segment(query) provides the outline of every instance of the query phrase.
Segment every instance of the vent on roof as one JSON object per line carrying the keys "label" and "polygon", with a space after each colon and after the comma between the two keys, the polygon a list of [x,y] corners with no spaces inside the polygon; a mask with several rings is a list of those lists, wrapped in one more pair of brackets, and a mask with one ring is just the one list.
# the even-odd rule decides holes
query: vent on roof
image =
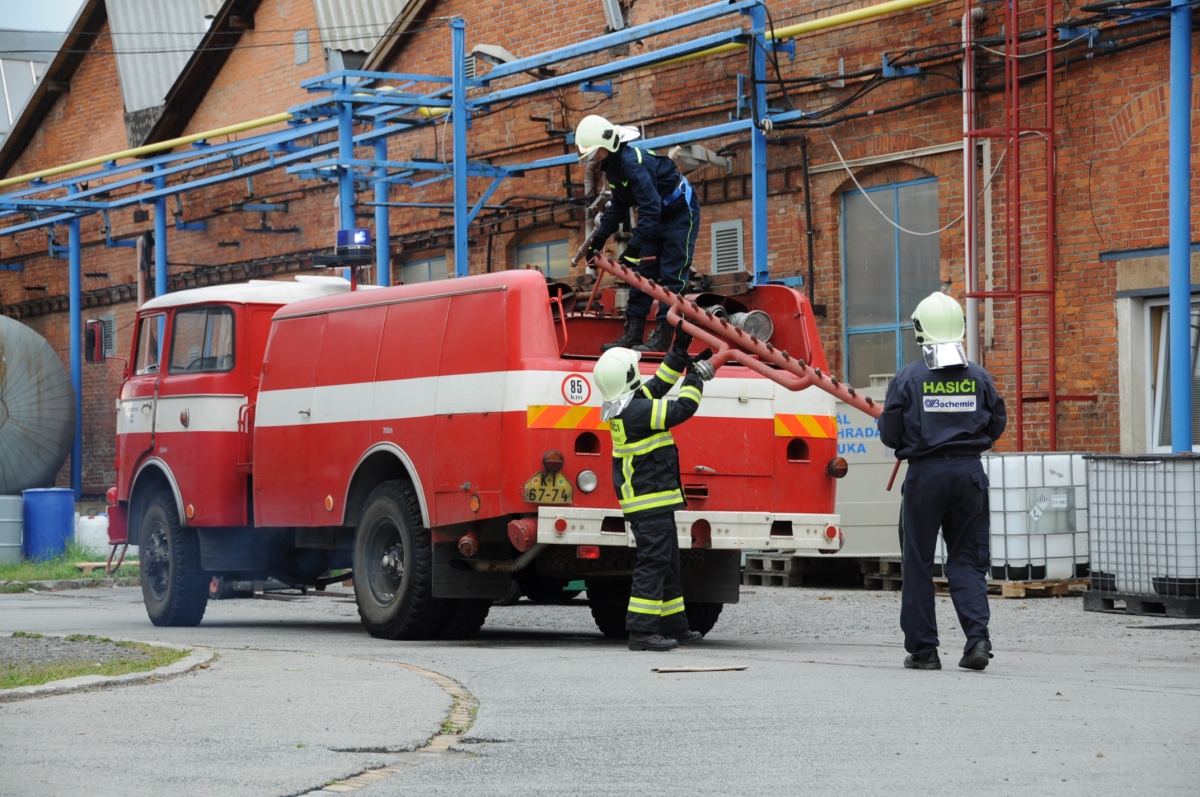
{"label": "vent on roof", "polygon": [[625,26],[622,9],[619,0],[601,0],[605,16],[608,29],[612,31],[617,31],[622,30]]}
{"label": "vent on roof", "polygon": [[309,60],[309,36],[306,28],[295,32],[293,37],[294,51],[294,64],[299,65],[306,64]]}
{"label": "vent on roof", "polygon": [[470,53],[465,56],[464,69],[466,79],[470,80],[476,78],[477,68],[477,63],[475,53]]}
{"label": "vent on roof", "polygon": [[742,220],[716,222],[712,223],[712,274],[736,273],[744,270],[743,255],[743,241]]}

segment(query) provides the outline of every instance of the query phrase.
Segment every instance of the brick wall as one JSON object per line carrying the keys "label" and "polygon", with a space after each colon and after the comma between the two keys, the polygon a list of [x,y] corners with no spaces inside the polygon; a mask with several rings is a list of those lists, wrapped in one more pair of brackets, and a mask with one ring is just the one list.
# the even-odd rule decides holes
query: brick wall
{"label": "brick wall", "polygon": [[[1062,449],[1115,451],[1119,440],[1113,267],[1098,258],[1100,251],[1165,245],[1167,234],[1167,43],[1163,41],[1106,58],[1074,61],[1057,76],[1057,388],[1061,393],[1097,395],[1098,402],[1060,404],[1058,445]],[[855,186],[837,164],[831,138],[849,161],[961,142],[961,100],[953,94],[887,114],[888,106],[957,86],[958,63],[946,63],[922,77],[892,81],[846,108],[845,113],[877,112],[822,129],[776,131],[770,141],[768,264],[773,276],[807,275],[799,133],[808,133],[815,258],[814,301],[828,308],[818,323],[832,370],[842,372],[842,195]],[[563,143],[546,131],[571,129],[589,110],[623,123],[642,124],[648,136],[727,121],[736,99],[736,74],[745,71],[745,51],[615,77],[613,99],[574,88],[495,109],[473,121],[469,145],[471,155],[511,164],[563,154]],[[171,275],[295,256],[330,245],[338,222],[334,186],[297,179],[278,170],[252,179],[229,182],[182,196],[182,218],[207,222],[206,231],[167,232]],[[262,4],[253,31],[247,31],[188,126],[189,133],[277,112],[310,98],[296,84],[326,69],[310,4],[297,1],[285,18],[276,4]],[[122,111],[114,59],[98,52],[88,56],[12,173],[21,173],[124,147]],[[797,58],[778,57],[784,79],[836,72],[840,58],[847,73],[879,66],[883,53],[958,41],[960,5],[936,5],[809,35],[797,40]],[[583,183],[581,168],[538,171],[507,182],[488,203],[524,210],[501,221],[485,210],[469,234],[471,272],[491,268],[506,268],[519,244],[568,238],[573,251],[581,242],[582,220],[559,201],[567,198],[566,182]],[[497,43],[520,57],[603,34],[604,17],[595,0],[553,0],[536,4],[536,16],[523,4],[443,0],[430,13],[441,19],[460,14],[467,20],[467,46]],[[730,175],[709,167],[690,176],[704,204],[695,266],[710,268],[710,222],[742,218],[748,257],[753,243],[747,141],[730,138],[702,142],[711,149],[731,148],[734,165]],[[67,292],[66,262],[46,259],[44,232],[0,239],[0,259],[24,261],[24,273],[0,272],[0,303],[6,306]],[[112,482],[112,408],[118,380],[100,367],[85,370],[85,491],[100,492]],[[956,150],[855,169],[865,187],[929,176],[938,178],[939,225],[948,225],[962,213],[962,154]],[[452,254],[451,220],[436,209],[392,209],[393,262]],[[449,75],[450,30],[442,19],[418,20],[387,69]],[[85,292],[130,283],[135,278],[133,249],[106,249],[98,216],[83,220],[84,271],[108,276],[84,278]],[[1015,397],[1012,302],[993,302],[988,308],[996,333],[983,354],[1007,399]],[[389,158],[443,157],[452,145],[453,132],[440,122],[389,140]],[[1004,169],[992,184],[994,286],[1006,286]],[[953,295],[963,296],[961,222],[941,234],[940,270]],[[847,79],[845,89],[792,84],[788,96],[800,108],[829,107],[863,86],[862,80]],[[786,1],[771,5],[777,26],[838,12],[857,4]],[[57,312],[27,318],[65,357],[68,347],[66,314]],[[630,22],[642,23],[693,5],[677,0],[634,3]],[[452,188],[441,183],[418,190],[395,189],[396,201],[449,202]],[[153,228],[153,222],[134,223],[132,209],[113,213],[113,234],[130,235]],[[295,66],[290,30],[304,27],[310,31],[310,62]],[[981,123],[995,124],[1004,105],[1001,91],[979,97]],[[117,305],[119,348],[128,350],[134,309],[129,301]],[[646,43],[657,46],[737,25],[728,19]],[[230,210],[245,200],[286,203],[288,210],[264,215]],[[562,68],[580,68],[622,55],[603,51]],[[360,205],[361,225],[373,228],[371,208]],[[1035,426],[1028,441],[1043,448],[1048,441]],[[992,16],[979,31],[995,35],[1000,23]],[[484,190],[488,181],[471,179],[472,197]],[[110,49],[106,34],[96,40],[96,51]],[[993,164],[1002,154],[1002,143],[992,149]]]}

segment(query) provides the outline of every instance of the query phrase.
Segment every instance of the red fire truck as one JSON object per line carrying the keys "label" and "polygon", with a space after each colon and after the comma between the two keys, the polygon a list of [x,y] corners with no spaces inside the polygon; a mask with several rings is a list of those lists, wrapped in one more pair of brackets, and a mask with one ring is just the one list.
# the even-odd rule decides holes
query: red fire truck
{"label": "red fire truck", "polygon": [[[585,579],[593,617],[605,635],[621,636],[636,550],[611,486],[611,439],[599,417],[600,398],[590,375],[602,341],[618,337],[621,321],[595,304],[575,313],[536,271],[511,271],[440,282],[353,291],[341,278],[309,277],[187,290],[158,297],[142,306],[117,408],[117,485],[109,491],[110,541],[139,545],[144,601],[155,625],[196,625],[203,619],[211,578],[272,579],[317,588],[352,577],[360,618],[371,634],[388,638],[466,638],[481,628],[493,600],[506,597],[514,579],[530,594],[560,590],[570,580]],[[676,430],[688,508],[677,513],[687,611],[692,629],[708,632],[726,603],[737,603],[742,549],[837,551],[841,544],[834,478],[845,473],[838,456],[833,396],[813,387],[793,393],[746,366],[731,362],[707,385],[698,416]],[[739,295],[707,295],[708,310],[728,314],[760,310],[774,321],[772,344],[817,368],[826,368],[810,306],[802,293],[767,284]],[[88,349],[88,361],[103,361],[101,346]]]}

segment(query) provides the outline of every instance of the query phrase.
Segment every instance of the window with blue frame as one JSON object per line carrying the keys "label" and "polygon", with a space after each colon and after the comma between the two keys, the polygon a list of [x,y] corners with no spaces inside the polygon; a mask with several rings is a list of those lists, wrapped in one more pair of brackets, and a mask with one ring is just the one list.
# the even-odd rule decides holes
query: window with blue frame
{"label": "window with blue frame", "polygon": [[446,256],[423,260],[406,262],[400,268],[399,281],[403,284],[412,284],[430,281],[448,279],[447,268],[448,262]]}
{"label": "window with blue frame", "polygon": [[570,269],[570,253],[567,240],[549,242],[524,245],[517,248],[514,268],[521,269],[535,267],[549,278],[560,279],[568,276]]}
{"label": "window with blue frame", "polygon": [[872,374],[894,374],[905,364],[921,355],[913,338],[911,316],[920,300],[941,287],[940,268],[940,234],[912,235],[894,226],[917,232],[938,230],[938,190],[936,177],[846,193],[843,198],[843,296],[845,340],[844,354],[846,382],[856,387],[870,387]]}

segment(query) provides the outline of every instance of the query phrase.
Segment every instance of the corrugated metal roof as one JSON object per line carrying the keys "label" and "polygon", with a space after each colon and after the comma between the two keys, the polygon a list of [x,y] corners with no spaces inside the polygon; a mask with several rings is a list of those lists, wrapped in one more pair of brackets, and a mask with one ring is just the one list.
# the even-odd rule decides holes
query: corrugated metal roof
{"label": "corrugated metal roof", "polygon": [[162,105],[167,93],[179,75],[210,25],[210,21],[204,17],[204,5],[197,0],[106,0],[126,113]]}
{"label": "corrugated metal roof", "polygon": [[323,48],[344,51],[370,52],[390,25],[412,0],[313,0]]}

